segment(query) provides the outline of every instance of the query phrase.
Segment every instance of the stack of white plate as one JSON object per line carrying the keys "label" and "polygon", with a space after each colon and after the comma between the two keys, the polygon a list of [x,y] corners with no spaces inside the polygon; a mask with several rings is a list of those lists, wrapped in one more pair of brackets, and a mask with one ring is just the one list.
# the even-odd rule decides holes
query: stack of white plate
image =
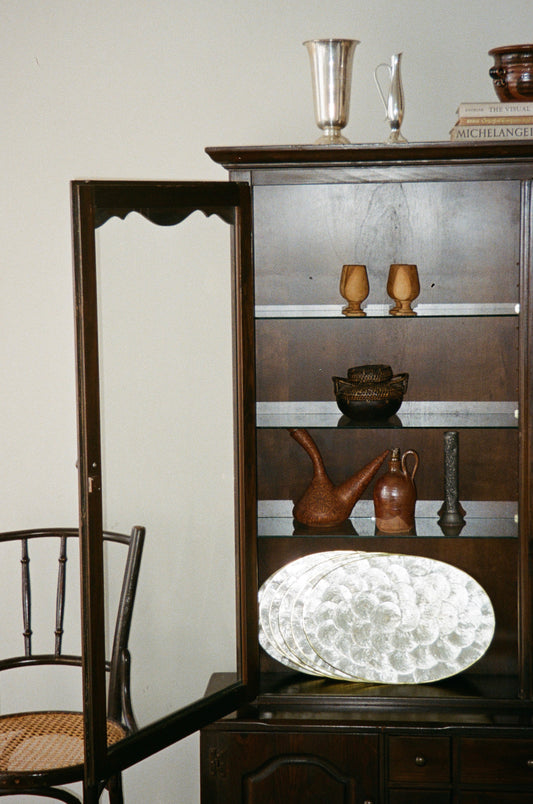
{"label": "stack of white plate", "polygon": [[275,659],[293,670],[334,679],[378,683],[401,684],[432,682],[460,673],[480,659],[492,641],[495,624],[494,611],[487,593],[471,576],[451,565],[425,557],[357,551],[327,551],[304,556],[282,567],[263,584],[259,592],[259,636],[262,647]]}

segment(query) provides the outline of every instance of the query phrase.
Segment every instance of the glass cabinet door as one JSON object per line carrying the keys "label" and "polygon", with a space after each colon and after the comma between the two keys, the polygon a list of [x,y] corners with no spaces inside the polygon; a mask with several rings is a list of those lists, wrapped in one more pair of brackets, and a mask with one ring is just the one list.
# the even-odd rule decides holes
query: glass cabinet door
{"label": "glass cabinet door", "polygon": [[[254,554],[255,534],[255,483],[249,481],[255,467],[253,421],[241,412],[254,410],[253,364],[252,283],[249,187],[229,183],[79,182],[72,184],[76,304],[84,670],[87,776],[94,786],[112,769],[126,767],[237,708],[252,695],[258,642],[243,624],[255,622]],[[126,532],[134,525],[145,526],[147,531],[130,643],[132,658],[132,698],[139,731],[107,750],[105,739],[105,665],[108,606],[106,576],[113,571],[112,560],[103,549],[102,530]],[[204,694],[213,673],[222,670],[218,677]]]}

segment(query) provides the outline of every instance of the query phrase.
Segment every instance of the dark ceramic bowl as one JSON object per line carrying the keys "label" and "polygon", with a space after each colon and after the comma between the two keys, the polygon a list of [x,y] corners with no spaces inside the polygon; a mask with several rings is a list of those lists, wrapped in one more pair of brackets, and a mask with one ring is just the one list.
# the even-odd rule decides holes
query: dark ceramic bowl
{"label": "dark ceramic bowl", "polygon": [[408,374],[404,373],[392,377],[389,381],[383,382],[362,384],[345,378],[333,377],[335,393],[337,404],[342,413],[355,421],[363,421],[373,419],[387,419],[396,414],[400,407],[407,389],[408,381]]}
{"label": "dark ceramic bowl", "polygon": [[490,68],[489,74],[493,81],[495,91],[500,101],[504,102],[533,101],[533,44],[521,44],[494,48],[489,51],[489,55],[494,58],[494,66]]}
{"label": "dark ceramic bowl", "polygon": [[348,369],[347,374],[348,379],[354,381],[366,383],[380,382],[391,380],[393,376],[393,372],[390,366],[382,364],[373,364],[353,367]]}

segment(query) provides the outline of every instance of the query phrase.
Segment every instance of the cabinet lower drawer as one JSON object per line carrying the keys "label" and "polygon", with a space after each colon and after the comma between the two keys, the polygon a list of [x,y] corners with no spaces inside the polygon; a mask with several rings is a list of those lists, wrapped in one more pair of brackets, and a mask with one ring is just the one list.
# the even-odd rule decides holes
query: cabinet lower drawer
{"label": "cabinet lower drawer", "polygon": [[524,793],[504,792],[493,793],[484,791],[479,793],[471,792],[461,794],[459,798],[459,804],[531,804],[532,799],[532,795],[529,791]]}
{"label": "cabinet lower drawer", "polygon": [[489,784],[493,783],[506,784],[521,784],[530,783],[533,790],[533,740],[519,740],[511,739],[497,740],[462,738],[460,752],[460,778],[462,782]]}
{"label": "cabinet lower drawer", "polygon": [[450,781],[451,772],[450,753],[450,742],[449,738],[433,737],[398,737],[389,737],[388,745],[389,751],[388,757],[389,775],[389,782],[445,783]]}
{"label": "cabinet lower drawer", "polygon": [[428,804],[429,801],[432,804],[451,804],[451,793],[447,792],[431,790],[397,790],[389,792],[388,804]]}

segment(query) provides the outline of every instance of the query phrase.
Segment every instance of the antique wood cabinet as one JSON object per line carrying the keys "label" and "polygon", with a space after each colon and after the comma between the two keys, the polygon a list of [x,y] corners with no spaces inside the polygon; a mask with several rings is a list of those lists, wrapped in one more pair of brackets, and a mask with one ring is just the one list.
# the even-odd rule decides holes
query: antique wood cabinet
{"label": "antique wood cabinet", "polygon": [[[466,145],[445,143],[398,146],[276,147],[209,148],[209,156],[229,170],[231,181],[249,186],[252,204],[253,266],[253,304],[241,309],[254,320],[239,323],[253,357],[246,369],[247,402],[237,414],[250,424],[247,463],[240,490],[248,516],[244,549],[257,556],[257,577],[240,577],[247,588],[248,612],[241,616],[243,656],[253,698],[248,707],[203,729],[201,737],[203,804],[264,804],[281,801],[367,804],[525,802],[533,797],[533,699],[531,550],[533,386],[532,205],[533,153],[530,143]],[[289,672],[257,646],[256,589],[278,568],[303,554],[341,548],[420,555],[448,562],[473,576],[492,599],[496,623],[493,641],[482,659],[460,674],[436,684],[376,685],[333,681]],[[311,479],[310,459],[290,437],[287,429],[305,427],[317,442],[332,480],[338,483],[387,448],[415,449],[420,457],[415,532],[396,536],[376,532],[370,486],[345,525],[319,532],[294,523],[291,508]],[[395,420],[363,426],[344,420],[336,405],[331,377],[364,363],[384,363],[409,374],[409,390]],[[459,434],[459,496],[466,513],[464,527],[453,533],[438,526],[438,511],[443,499],[443,433],[452,430]],[[414,317],[391,317],[386,277],[392,263],[417,264],[421,286]],[[370,289],[363,317],[343,317],[339,283],[342,265],[351,263],[366,264]],[[213,690],[224,682],[223,676],[212,680]]]}

